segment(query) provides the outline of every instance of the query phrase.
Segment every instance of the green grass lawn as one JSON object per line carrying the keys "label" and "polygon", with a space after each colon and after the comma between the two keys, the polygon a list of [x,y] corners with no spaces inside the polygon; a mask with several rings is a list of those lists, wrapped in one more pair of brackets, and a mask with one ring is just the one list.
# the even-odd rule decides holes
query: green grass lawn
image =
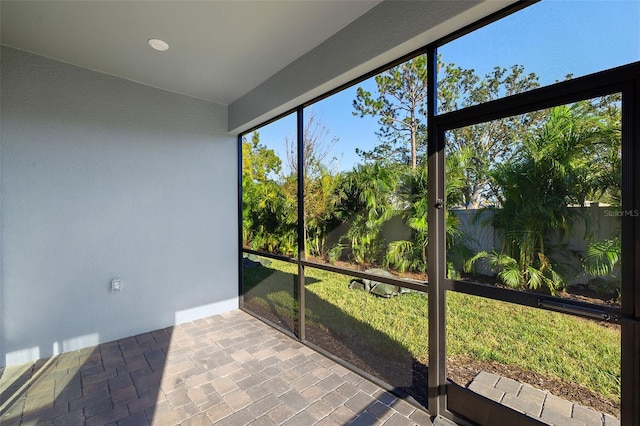
{"label": "green grass lawn", "polygon": [[[620,333],[619,328],[571,316],[448,291],[447,298],[447,352],[449,356],[459,355],[482,361],[492,361],[555,377],[581,385],[619,404],[620,386]],[[349,277],[308,267],[305,272],[307,280],[307,322],[320,324],[346,340],[357,336],[382,352],[395,353],[400,349],[424,363],[428,357],[427,294],[415,292],[388,299],[381,298],[367,293],[348,289]],[[267,267],[245,268],[246,300],[263,306],[279,317],[295,317],[297,310],[294,296],[296,265],[273,260]]]}

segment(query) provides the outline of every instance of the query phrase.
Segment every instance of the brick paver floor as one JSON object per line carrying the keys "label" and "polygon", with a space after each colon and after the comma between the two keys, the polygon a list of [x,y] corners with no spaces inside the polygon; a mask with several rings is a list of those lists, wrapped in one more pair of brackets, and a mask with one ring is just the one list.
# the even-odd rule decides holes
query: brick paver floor
{"label": "brick paver floor", "polygon": [[0,369],[0,422],[2,426],[25,425],[211,425],[355,425],[431,425],[427,414],[325,357],[241,311],[231,312],[53,357],[30,364]]}
{"label": "brick paver floor", "polygon": [[473,391],[493,400],[541,421],[546,424],[560,426],[620,426],[619,420],[607,414],[600,413],[588,408],[557,397],[550,393],[502,376],[486,372],[480,372],[470,383],[468,388]]}

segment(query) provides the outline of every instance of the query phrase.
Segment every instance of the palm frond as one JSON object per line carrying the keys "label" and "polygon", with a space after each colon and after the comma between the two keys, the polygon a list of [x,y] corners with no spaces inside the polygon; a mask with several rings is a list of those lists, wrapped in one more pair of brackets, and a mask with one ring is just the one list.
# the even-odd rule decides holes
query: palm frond
{"label": "palm frond", "polygon": [[611,274],[616,266],[620,262],[621,252],[621,242],[619,237],[613,237],[615,238],[606,239],[598,241],[589,245],[586,255],[583,259],[583,267],[587,273],[597,276],[602,276]]}

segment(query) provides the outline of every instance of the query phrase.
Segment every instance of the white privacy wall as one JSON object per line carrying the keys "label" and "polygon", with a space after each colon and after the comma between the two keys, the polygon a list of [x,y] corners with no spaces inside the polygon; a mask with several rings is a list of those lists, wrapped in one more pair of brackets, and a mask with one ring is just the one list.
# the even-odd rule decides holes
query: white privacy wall
{"label": "white privacy wall", "polygon": [[[235,137],[227,135],[227,107],[178,95],[12,49],[2,47],[0,83],[1,131],[1,199],[0,366],[20,363],[164,327],[238,307],[237,240],[237,151]],[[111,279],[123,279],[124,291],[111,294]]]}

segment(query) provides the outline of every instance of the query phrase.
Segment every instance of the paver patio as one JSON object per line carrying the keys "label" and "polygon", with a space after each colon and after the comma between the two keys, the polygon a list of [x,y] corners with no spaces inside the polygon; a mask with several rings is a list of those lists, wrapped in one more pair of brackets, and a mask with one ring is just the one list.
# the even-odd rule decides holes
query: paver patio
{"label": "paver patio", "polygon": [[372,425],[431,425],[431,420],[427,414],[347,369],[241,311],[231,312],[53,357],[30,364],[10,367],[0,371],[0,422],[3,426],[24,425],[210,425]]}
{"label": "paver patio", "polygon": [[[407,425],[431,425],[432,421],[426,413],[240,310],[115,341],[23,365],[0,369],[0,422],[2,426],[25,425],[209,425],[362,425],[402,426]],[[619,420],[562,399],[543,391],[494,374],[482,372],[467,386],[471,390],[549,424],[609,426],[619,425]]]}

